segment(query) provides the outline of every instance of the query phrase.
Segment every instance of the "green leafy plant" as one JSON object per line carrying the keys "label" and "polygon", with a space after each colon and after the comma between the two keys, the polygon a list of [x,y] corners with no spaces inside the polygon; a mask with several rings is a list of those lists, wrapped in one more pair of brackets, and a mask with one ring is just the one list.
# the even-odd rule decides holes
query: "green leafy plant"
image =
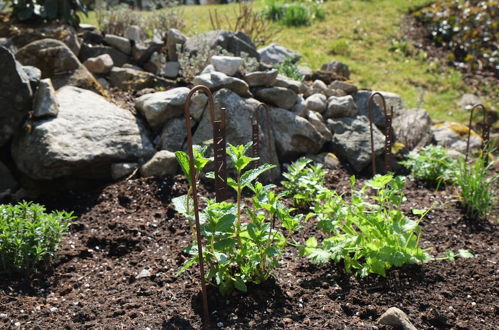
{"label": "green leafy plant", "polygon": [[[313,211],[318,221],[317,226],[324,234],[330,236],[319,243],[315,237],[309,238],[301,249],[301,253],[306,256],[312,263],[342,262],[347,272],[354,272],[362,277],[372,273],[386,276],[386,271],[393,267],[399,267],[405,264],[427,262],[434,259],[427,250],[419,247],[421,232],[419,224],[429,210],[413,210],[414,215],[419,216],[418,220],[413,220],[404,215],[400,209],[404,198],[402,191],[405,181],[403,177],[395,177],[390,174],[385,176],[378,175],[366,182],[360,190],[354,190],[355,178],[351,176],[351,188],[352,192],[350,204],[343,200],[342,196],[331,190],[323,190],[318,197],[319,202],[314,206]],[[459,252],[457,256],[467,256],[472,255]],[[368,191],[372,192],[369,196]]]}
{"label": "green leafy plant", "polygon": [[486,163],[486,158],[489,153],[483,153],[471,164],[466,163],[462,157],[458,162],[455,178],[456,185],[460,188],[461,202],[468,216],[475,218],[486,218],[494,206],[495,193],[499,176],[495,175],[489,176],[487,175],[492,165]]}
{"label": "green leafy plant", "polygon": [[286,26],[303,26],[310,25],[314,19],[320,20],[324,20],[326,14],[324,10],[315,2],[311,5],[302,2],[280,1],[271,0],[267,2],[267,5],[264,11],[266,17],[271,20],[280,22]]}
{"label": "green leafy plant", "polygon": [[297,81],[302,81],[305,77],[299,72],[298,67],[294,64],[290,58],[286,58],[283,62],[276,65],[274,67],[279,73]]}
{"label": "green leafy plant", "polygon": [[174,152],[183,173],[187,179],[189,188],[187,194],[172,199],[172,203],[178,212],[187,216],[193,237],[197,236],[194,224],[192,197],[193,190],[192,189],[194,181],[198,186],[200,179],[200,177],[205,167],[214,158],[206,156],[207,150],[207,146],[203,146],[203,147],[195,145],[193,148],[194,161],[195,175],[191,173],[188,153],[181,151]]}
{"label": "green leafy plant", "polygon": [[[263,185],[255,181],[260,174],[275,166],[266,164],[253,169],[246,170],[249,164],[257,159],[245,156],[252,143],[241,146],[233,146],[229,144],[227,152],[236,173],[235,178],[229,178],[227,183],[236,193],[236,203],[208,201],[202,217],[203,221],[201,231],[206,242],[203,248],[203,257],[208,267],[206,276],[207,280],[218,286],[220,293],[225,295],[231,292],[234,288],[243,292],[247,291],[247,283],[253,283],[258,284],[270,277],[272,270],[279,266],[279,260],[292,232],[298,230],[299,224],[299,217],[292,217],[289,212],[280,202],[281,196],[277,195],[272,191],[273,185]],[[198,262],[197,247],[194,243],[185,250],[194,256],[186,262],[179,274]],[[242,192],[245,187],[255,193],[248,206],[242,199]],[[286,235],[277,226],[277,222],[286,230]]]}
{"label": "green leafy plant", "polygon": [[63,236],[67,231],[70,224],[70,220],[74,219],[71,213],[60,211],[48,213],[42,205],[28,202],[23,202],[16,205],[6,204],[0,206],[0,273],[17,273],[30,275],[38,268],[44,267],[54,257]]}
{"label": "green leafy plant", "polygon": [[447,150],[440,146],[429,145],[423,148],[417,153],[410,153],[405,161],[399,162],[410,170],[412,175],[415,179],[423,181],[426,183],[437,187],[437,189],[443,184],[451,182],[454,174],[454,170],[456,166],[456,161],[447,155]]}
{"label": "green leafy plant", "polygon": [[283,175],[286,180],[282,181],[282,184],[285,190],[284,193],[285,195],[293,198],[296,207],[303,208],[312,205],[316,200],[319,193],[325,189],[325,179],[326,171],[321,164],[315,164],[309,159],[302,157],[291,164]]}
{"label": "green leafy plant", "polygon": [[77,27],[80,21],[78,14],[79,13],[87,14],[87,10],[83,1],[79,0],[8,0],[13,10],[13,14],[19,21],[23,22],[33,20],[59,20]]}

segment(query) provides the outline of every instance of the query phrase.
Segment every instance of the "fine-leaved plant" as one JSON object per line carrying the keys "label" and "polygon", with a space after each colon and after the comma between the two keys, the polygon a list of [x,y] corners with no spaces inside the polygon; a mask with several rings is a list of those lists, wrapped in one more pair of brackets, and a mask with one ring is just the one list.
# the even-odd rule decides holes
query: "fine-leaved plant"
{"label": "fine-leaved plant", "polygon": [[73,218],[72,213],[62,211],[58,211],[47,213],[45,207],[41,205],[29,202],[21,202],[16,205],[6,204],[0,205],[0,273],[32,275],[36,270],[46,266],[49,261],[54,257],[63,236],[66,232]]}
{"label": "fine-leaved plant", "polygon": [[483,219],[487,217],[495,205],[494,201],[499,175],[487,176],[492,164],[486,164],[486,158],[489,153],[481,153],[473,163],[469,164],[462,158],[458,161],[457,168],[455,172],[455,183],[460,189],[461,202],[468,216],[474,218]]}

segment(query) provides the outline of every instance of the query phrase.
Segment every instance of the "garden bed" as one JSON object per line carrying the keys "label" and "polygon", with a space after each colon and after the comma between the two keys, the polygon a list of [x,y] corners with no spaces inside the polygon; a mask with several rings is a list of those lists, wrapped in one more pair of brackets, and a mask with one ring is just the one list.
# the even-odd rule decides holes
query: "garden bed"
{"label": "garden bed", "polygon": [[[191,242],[189,227],[185,219],[178,215],[170,204],[172,197],[186,193],[186,182],[181,176],[173,178],[141,178],[122,181],[82,193],[67,193],[57,196],[48,196],[39,201],[51,209],[74,210],[77,217],[65,239],[52,271],[38,275],[30,282],[16,278],[0,279],[0,328],[19,326],[23,328],[176,328],[185,329],[201,327],[201,298],[197,266],[179,275],[175,275],[187,258],[181,250]],[[212,328],[361,328],[384,328],[375,321],[388,308],[394,306],[404,310],[417,328],[451,328],[490,329],[499,327],[497,295],[498,281],[497,260],[498,237],[496,223],[467,220],[459,207],[453,186],[438,192],[408,181],[404,192],[407,198],[403,208],[407,215],[412,208],[433,207],[421,224],[423,230],[422,247],[434,247],[432,255],[442,255],[446,250],[469,249],[476,257],[471,259],[458,259],[454,262],[437,261],[390,270],[386,278],[375,275],[360,279],[343,272],[342,267],[333,264],[316,266],[300,256],[295,248],[288,247],[281,268],[275,272],[275,279],[258,286],[250,285],[247,293],[234,292],[230,297],[222,297],[215,288],[208,288]],[[329,171],[327,178],[329,187],[345,193],[349,191],[349,174],[343,169]],[[301,241],[315,234],[315,225],[311,219],[294,238]],[[206,196],[209,188],[201,187],[201,193]]]}

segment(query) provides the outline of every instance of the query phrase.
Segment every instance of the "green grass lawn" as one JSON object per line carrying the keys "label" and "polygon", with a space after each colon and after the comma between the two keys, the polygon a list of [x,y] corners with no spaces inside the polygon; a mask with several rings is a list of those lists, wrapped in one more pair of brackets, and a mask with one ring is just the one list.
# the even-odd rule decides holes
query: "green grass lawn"
{"label": "green grass lawn", "polygon": [[[336,60],[349,64],[352,73],[351,80],[361,88],[393,92],[401,95],[407,107],[412,108],[419,106],[429,111],[434,120],[449,120],[467,122],[467,113],[458,107],[457,102],[462,94],[469,91],[458,71],[443,67],[437,63],[428,61],[425,53],[417,51],[406,40],[401,29],[404,24],[404,16],[411,9],[430,3],[430,0],[338,0],[324,2],[323,7],[326,11],[326,20],[314,22],[311,26],[284,28],[275,37],[275,42],[301,53],[300,65],[307,65],[314,69],[318,69],[324,63]],[[180,10],[186,24],[183,32],[189,36],[212,29],[208,14],[211,9],[231,16],[235,15],[238,4],[209,6],[183,6]],[[256,0],[254,4],[256,9],[264,9],[265,0]],[[84,21],[95,24],[95,18],[92,14]]]}

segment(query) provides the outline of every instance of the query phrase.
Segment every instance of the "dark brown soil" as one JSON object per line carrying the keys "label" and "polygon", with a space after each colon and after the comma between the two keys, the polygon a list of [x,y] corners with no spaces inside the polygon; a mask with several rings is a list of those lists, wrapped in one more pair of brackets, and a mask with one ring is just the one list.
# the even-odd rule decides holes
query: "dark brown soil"
{"label": "dark brown soil", "polygon": [[[65,239],[51,272],[38,275],[31,281],[14,278],[0,278],[0,328],[14,328],[16,324],[23,328],[54,329],[69,328],[126,329],[185,329],[201,327],[201,310],[197,268],[193,268],[177,277],[176,273],[186,259],[181,250],[190,242],[189,231],[186,221],[177,215],[170,204],[171,198],[185,192],[185,180],[177,178],[140,178],[116,183],[83,193],[68,192],[39,200],[50,208],[73,210],[78,217]],[[496,222],[468,221],[463,215],[451,188],[436,192],[408,181],[404,211],[408,213],[413,208],[434,207],[422,224],[424,233],[422,239],[424,247],[434,247],[432,254],[440,255],[447,249],[468,248],[476,258],[458,260],[454,263],[438,261],[391,270],[386,278],[375,276],[359,279],[344,273],[338,265],[313,266],[299,256],[294,248],[288,248],[281,268],[275,272],[275,278],[259,286],[250,286],[247,294],[237,293],[229,297],[220,297],[215,288],[209,288],[210,328],[222,328],[361,329],[386,328],[376,323],[376,319],[388,308],[394,306],[403,309],[418,329],[498,329],[498,239]],[[341,191],[348,190],[348,173],[341,169],[327,175],[331,186]],[[306,223],[296,238],[300,240],[313,234],[314,223]],[[139,273],[148,268],[150,275],[140,278]]]}

